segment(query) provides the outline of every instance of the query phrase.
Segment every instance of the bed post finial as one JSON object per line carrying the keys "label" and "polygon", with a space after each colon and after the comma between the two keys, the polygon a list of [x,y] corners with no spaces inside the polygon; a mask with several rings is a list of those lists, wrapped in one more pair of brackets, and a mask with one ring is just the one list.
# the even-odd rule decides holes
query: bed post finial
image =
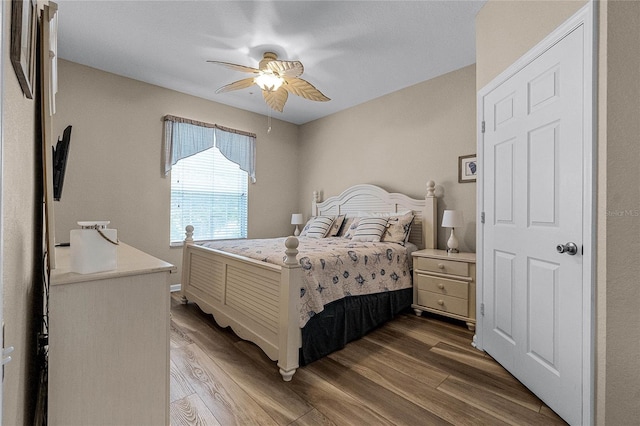
{"label": "bed post finial", "polygon": [[312,204],[311,215],[314,216],[320,215],[319,214],[317,210],[317,205],[320,201],[320,195],[318,191],[313,191],[312,196]]}
{"label": "bed post finial", "polygon": [[426,197],[431,198],[435,197],[435,183],[433,180],[429,180],[426,185],[427,185],[427,190]]}
{"label": "bed post finial", "polygon": [[299,240],[293,236],[289,236],[285,241],[285,246],[286,248],[285,252],[286,256],[284,262],[285,264],[290,265],[297,265],[298,263],[296,257],[299,253],[297,249],[299,244]]}
{"label": "bed post finial", "polygon": [[422,218],[422,231],[424,248],[437,248],[437,228],[438,230],[437,221],[437,198],[435,194],[436,185],[433,180],[429,180],[426,185],[427,187],[427,192],[425,198],[425,205]]}
{"label": "bed post finial", "polygon": [[194,227],[192,225],[188,225],[185,227],[185,231],[186,237],[184,241],[185,244],[193,244],[194,241],[193,238]]}

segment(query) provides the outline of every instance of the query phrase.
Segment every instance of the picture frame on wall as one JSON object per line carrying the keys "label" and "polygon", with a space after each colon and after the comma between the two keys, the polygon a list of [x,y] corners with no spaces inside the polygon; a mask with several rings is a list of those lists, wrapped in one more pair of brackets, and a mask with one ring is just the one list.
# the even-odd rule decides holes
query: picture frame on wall
{"label": "picture frame on wall", "polygon": [[56,266],[55,243],[54,187],[53,183],[54,171],[53,147],[55,142],[53,131],[52,118],[55,112],[55,95],[57,83],[56,67],[57,61],[57,15],[58,5],[51,0],[49,3],[43,6],[41,31],[39,32],[40,46],[45,46],[40,51],[40,79],[42,100],[41,105],[41,115],[42,140],[44,157],[43,170],[43,180],[45,200],[45,230],[47,238],[47,270],[53,270]]}
{"label": "picture frame on wall", "polygon": [[458,183],[465,183],[476,182],[477,170],[477,155],[475,154],[470,155],[460,156],[459,158]]}
{"label": "picture frame on wall", "polygon": [[[58,68],[57,64],[58,50],[57,44],[58,32],[58,4],[52,1],[48,1],[48,8],[43,10],[43,27],[48,27],[48,58],[46,55],[44,59],[50,61],[48,74],[49,80],[49,114],[54,115],[56,111],[56,95],[58,91]],[[43,33],[47,28],[42,28]]]}
{"label": "picture frame on wall", "polygon": [[34,95],[34,87],[36,71],[36,59],[37,15],[37,5],[35,0],[12,0],[11,28],[11,36],[10,57],[11,61],[24,95],[29,99],[33,99]]}

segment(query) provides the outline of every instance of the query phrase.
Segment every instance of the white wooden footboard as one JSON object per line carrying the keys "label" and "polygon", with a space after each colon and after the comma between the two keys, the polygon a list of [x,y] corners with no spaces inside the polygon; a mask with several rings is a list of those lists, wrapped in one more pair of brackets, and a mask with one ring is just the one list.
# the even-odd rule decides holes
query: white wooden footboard
{"label": "white wooden footboard", "polygon": [[[301,343],[301,330],[299,326],[299,306],[302,271],[297,259],[298,238],[287,237],[285,266],[280,266],[221,251],[193,245],[193,227],[189,225],[183,251],[182,276],[182,293],[184,301],[190,300],[198,304],[202,310],[213,315],[217,323],[223,327],[230,326],[238,336],[255,343],[273,360],[277,360],[284,381],[290,381],[299,365],[299,350]],[[425,199],[413,199],[401,193],[390,193],[376,186],[365,184],[352,186],[339,195],[320,202],[316,191],[312,203],[312,215],[327,215],[356,214],[360,212],[394,213],[412,209],[415,216],[409,240],[421,248],[435,248],[437,231],[437,200],[435,194],[436,182],[428,181]]]}
{"label": "white wooden footboard", "polygon": [[182,276],[182,295],[184,303],[188,300],[195,302],[202,310],[213,315],[217,323],[223,327],[230,326],[239,337],[257,344],[271,360],[277,360],[281,375],[285,381],[290,381],[299,365],[299,350],[301,343],[301,331],[298,325],[299,317],[298,305],[300,284],[302,278],[300,266],[296,258],[297,254],[298,239],[290,236],[286,241],[286,257],[284,266],[279,266],[216,250],[206,248],[193,244],[193,227],[189,225],[186,230],[187,237],[183,251]]}

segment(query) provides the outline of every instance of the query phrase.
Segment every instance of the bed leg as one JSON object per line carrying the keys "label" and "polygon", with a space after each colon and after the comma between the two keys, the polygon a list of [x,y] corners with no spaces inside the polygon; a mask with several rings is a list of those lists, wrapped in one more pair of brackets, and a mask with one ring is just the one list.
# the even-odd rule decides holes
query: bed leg
{"label": "bed leg", "polygon": [[188,285],[190,279],[189,262],[189,257],[188,250],[189,246],[193,245],[194,243],[193,235],[194,231],[194,227],[191,225],[187,225],[185,228],[185,233],[186,237],[184,241],[183,253],[182,266],[183,270],[182,273],[182,283],[181,287],[182,295],[180,299],[180,304],[187,304],[188,301],[184,293]]}
{"label": "bed leg", "polygon": [[295,373],[297,369],[296,368],[286,371],[284,369],[280,368],[279,371],[284,381],[287,382],[291,381],[293,376]]}

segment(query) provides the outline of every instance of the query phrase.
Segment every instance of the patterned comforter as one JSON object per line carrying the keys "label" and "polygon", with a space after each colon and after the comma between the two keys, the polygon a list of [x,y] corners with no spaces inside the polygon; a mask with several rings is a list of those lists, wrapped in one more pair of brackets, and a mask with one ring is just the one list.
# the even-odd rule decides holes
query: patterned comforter
{"label": "patterned comforter", "polygon": [[[412,286],[411,275],[410,255],[407,248],[395,243],[373,242],[354,242],[340,237],[319,239],[300,237],[298,258],[303,270],[303,280],[300,290],[300,328],[304,326],[309,319],[324,310],[324,305],[344,297],[398,290]],[[230,240],[203,243],[203,246],[217,249],[278,265],[284,265],[285,238],[272,238],[274,239]]]}

